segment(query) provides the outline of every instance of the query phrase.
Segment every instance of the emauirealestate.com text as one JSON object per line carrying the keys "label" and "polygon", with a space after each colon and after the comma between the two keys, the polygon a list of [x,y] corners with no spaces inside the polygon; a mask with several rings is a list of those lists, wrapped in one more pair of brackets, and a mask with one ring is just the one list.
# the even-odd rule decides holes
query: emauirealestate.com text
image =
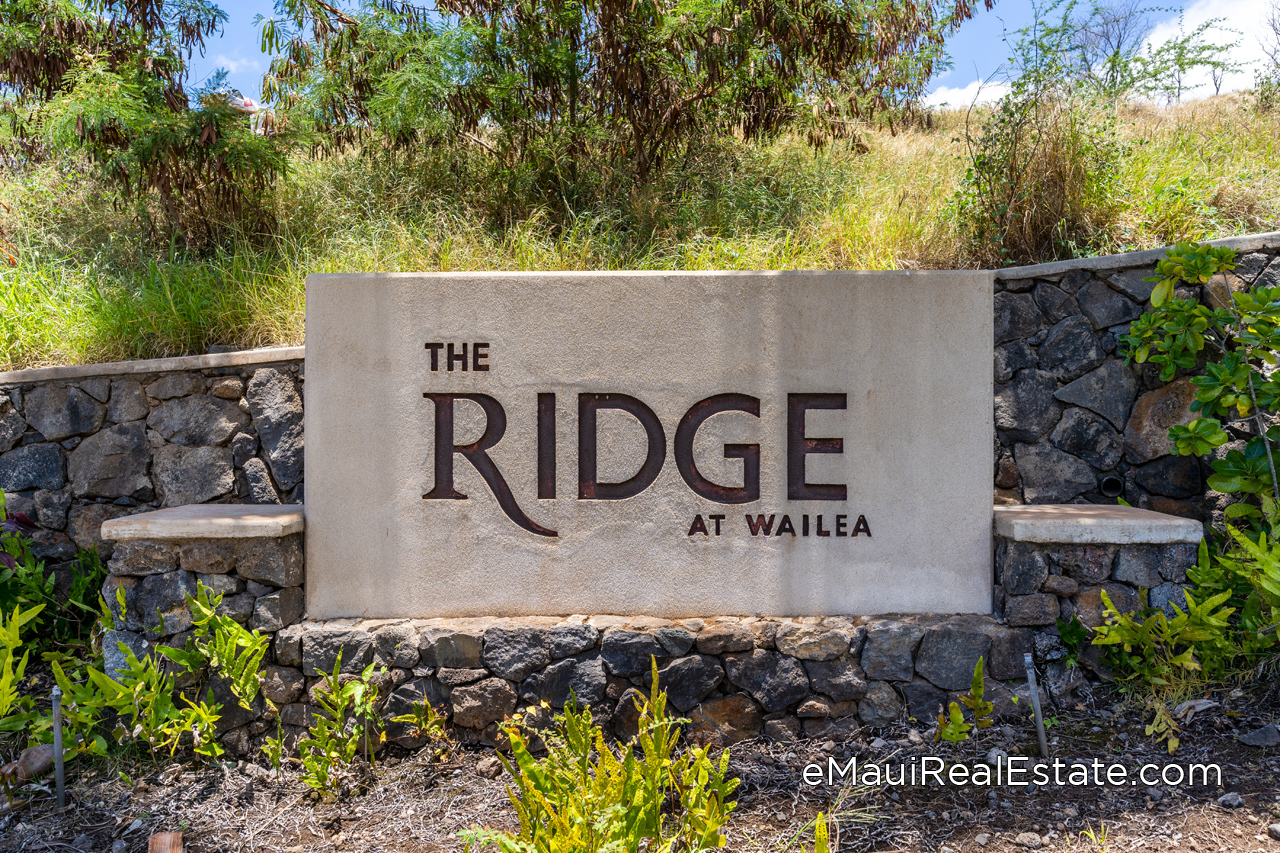
{"label": "emauirealestate.com text", "polygon": [[1107,763],[1097,759],[1045,760],[1022,756],[1010,756],[993,765],[982,763],[949,763],[936,756],[924,756],[897,763],[859,762],[856,756],[843,763],[830,757],[825,767],[820,763],[807,764],[802,771],[802,780],[810,786],[859,784],[871,786],[997,786],[1029,787],[1068,786],[1073,787],[1138,785],[1179,787],[1220,786],[1222,774],[1218,764],[1145,764],[1132,769],[1120,763]]}

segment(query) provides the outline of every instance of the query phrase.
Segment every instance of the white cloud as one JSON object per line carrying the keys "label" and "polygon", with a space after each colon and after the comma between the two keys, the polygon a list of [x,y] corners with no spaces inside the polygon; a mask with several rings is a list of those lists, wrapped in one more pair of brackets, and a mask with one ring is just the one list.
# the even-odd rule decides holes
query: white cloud
{"label": "white cloud", "polygon": [[962,87],[939,87],[925,97],[925,103],[930,106],[939,107],[945,106],[956,107],[966,107],[975,104],[993,103],[1009,91],[1009,86],[1002,82],[991,82],[980,80],[975,80]]}
{"label": "white cloud", "polygon": [[[1266,57],[1259,39],[1270,35],[1270,30],[1264,24],[1270,8],[1270,0],[1198,0],[1185,8],[1182,25],[1184,32],[1189,32],[1210,19],[1223,18],[1219,29],[1209,32],[1208,37],[1211,42],[1222,44],[1238,41],[1238,45],[1229,53],[1232,60],[1245,66],[1242,71],[1227,75],[1222,86],[1223,92],[1253,87],[1255,71],[1262,67]],[[1179,35],[1179,21],[1176,15],[1155,27],[1147,43],[1149,49]],[[1192,87],[1189,97],[1202,97],[1214,94],[1211,79],[1208,71],[1198,71],[1187,78]]]}
{"label": "white cloud", "polygon": [[263,66],[259,59],[253,59],[231,58],[219,53],[213,60],[213,65],[218,68],[224,68],[231,74],[238,74],[242,72],[260,72]]}

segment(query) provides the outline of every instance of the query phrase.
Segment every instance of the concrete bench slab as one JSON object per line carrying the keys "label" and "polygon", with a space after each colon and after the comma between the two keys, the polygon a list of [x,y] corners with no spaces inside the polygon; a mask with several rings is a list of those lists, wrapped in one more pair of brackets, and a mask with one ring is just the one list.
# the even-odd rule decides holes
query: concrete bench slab
{"label": "concrete bench slab", "polygon": [[304,507],[300,505],[253,505],[205,504],[169,508],[105,521],[102,526],[102,538],[115,541],[272,538],[279,538],[302,532],[304,528]]}
{"label": "concrete bench slab", "polygon": [[1013,541],[1035,543],[1070,544],[1153,544],[1198,543],[1203,537],[1203,528],[1200,522],[1134,507],[1073,504],[1065,505],[994,506],[996,535]]}

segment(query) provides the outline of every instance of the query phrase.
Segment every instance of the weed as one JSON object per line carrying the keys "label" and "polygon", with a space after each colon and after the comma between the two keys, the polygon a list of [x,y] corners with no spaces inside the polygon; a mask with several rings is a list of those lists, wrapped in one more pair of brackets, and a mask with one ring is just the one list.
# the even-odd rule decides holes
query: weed
{"label": "weed", "polygon": [[335,662],[332,673],[323,673],[325,684],[314,692],[322,712],[314,716],[306,737],[299,740],[300,759],[304,768],[303,781],[316,790],[326,795],[351,793],[359,789],[364,780],[352,765],[362,745],[370,767],[374,760],[373,740],[382,736],[377,727],[379,720],[376,710],[377,690],[372,681],[374,664],[368,665],[358,677],[341,676],[341,651]]}
{"label": "weed", "polygon": [[[990,728],[994,723],[994,704],[985,700],[985,687],[983,673],[984,662],[981,655],[976,662],[969,691],[959,697],[959,702],[950,702],[947,709],[938,713],[935,741],[944,740],[955,745],[969,740],[971,730]],[[972,719],[972,723],[966,721],[960,704],[969,709]]]}
{"label": "weed", "polygon": [[516,790],[508,793],[521,823],[518,835],[478,828],[462,834],[468,851],[493,845],[504,853],[593,853],[649,850],[694,851],[725,846],[720,830],[736,805],[729,799],[739,782],[728,778],[729,753],[726,749],[715,763],[704,746],[677,752],[681,721],[666,714],[666,695],[659,687],[655,661],[651,691],[646,702],[637,701],[641,713],[637,738],[615,750],[607,743],[599,726],[593,723],[590,711],[571,702],[555,720],[554,728],[542,734],[547,752],[542,759],[533,758],[523,727],[516,721],[503,726],[511,744],[512,761],[502,760],[515,781]]}

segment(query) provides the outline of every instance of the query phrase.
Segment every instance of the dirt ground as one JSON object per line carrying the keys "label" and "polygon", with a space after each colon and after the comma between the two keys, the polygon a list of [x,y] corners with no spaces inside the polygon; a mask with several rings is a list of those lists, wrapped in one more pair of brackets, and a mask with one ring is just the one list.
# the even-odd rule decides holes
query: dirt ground
{"label": "dirt ground", "polygon": [[[1222,786],[1177,787],[1136,784],[1095,787],[809,786],[801,779],[810,763],[892,762],[934,755],[965,761],[1001,760],[998,753],[1033,756],[1038,752],[1034,725],[1021,720],[988,729],[953,753],[948,744],[934,745],[931,730],[909,725],[863,730],[849,742],[739,743],[731,748],[731,772],[742,781],[727,829],[728,849],[735,851],[799,851],[799,841],[812,839],[811,821],[819,810],[838,813],[839,828],[833,849],[845,851],[1104,851],[1280,851],[1280,841],[1268,835],[1268,826],[1280,823],[1280,747],[1256,748],[1239,743],[1238,736],[1277,720],[1277,684],[1210,697],[1219,705],[1200,712],[1183,725],[1181,746],[1173,757],[1144,733],[1145,713],[1107,688],[1094,688],[1073,705],[1049,711],[1051,755],[1065,759],[1116,761],[1132,769],[1147,763],[1217,763],[1222,769]],[[151,832],[182,831],[187,851],[268,851],[288,853],[461,851],[466,845],[456,834],[476,826],[515,828],[505,777],[486,778],[491,751],[459,747],[439,761],[428,753],[385,756],[376,769],[377,784],[365,795],[320,803],[301,782],[296,768],[285,767],[279,778],[267,768],[241,762],[213,766],[85,762],[68,768],[68,810],[58,815],[50,787],[26,789],[17,808],[0,807],[0,851],[145,851]],[[1218,800],[1231,792],[1241,795],[1239,807],[1222,806]]]}

